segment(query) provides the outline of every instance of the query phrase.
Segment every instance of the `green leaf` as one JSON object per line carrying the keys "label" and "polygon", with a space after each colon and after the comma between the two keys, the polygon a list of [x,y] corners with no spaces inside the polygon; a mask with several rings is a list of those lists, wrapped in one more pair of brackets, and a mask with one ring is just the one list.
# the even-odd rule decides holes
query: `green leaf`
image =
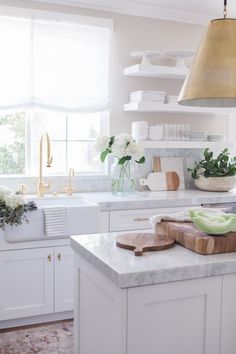
{"label": "green leaf", "polygon": [[125,156],[120,159],[119,160],[118,164],[121,164],[119,165],[123,164],[127,161],[131,160],[131,156]]}
{"label": "green leaf", "polygon": [[136,160],[134,161],[140,164],[143,164],[145,161],[145,157],[144,156],[142,157],[138,160]]}
{"label": "green leaf", "polygon": [[111,136],[109,144],[109,148],[110,147],[113,145],[115,138],[115,136]]}
{"label": "green leaf", "polygon": [[104,162],[106,158],[110,151],[111,150],[107,149],[101,153],[100,155],[100,159],[103,163]]}

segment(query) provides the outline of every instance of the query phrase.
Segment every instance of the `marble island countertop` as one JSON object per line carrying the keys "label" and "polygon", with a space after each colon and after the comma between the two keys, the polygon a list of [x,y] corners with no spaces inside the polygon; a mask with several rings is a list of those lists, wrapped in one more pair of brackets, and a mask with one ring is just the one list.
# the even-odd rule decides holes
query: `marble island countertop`
{"label": "marble island countertop", "polygon": [[236,189],[228,192],[209,192],[197,190],[162,191],[154,192],[145,191],[143,192],[138,192],[133,195],[125,196],[114,196],[108,192],[86,193],[79,194],[84,198],[97,203],[100,205],[101,211],[107,211],[150,208],[183,206],[190,205],[198,205],[208,203],[212,204],[217,203],[225,203],[236,202]]}
{"label": "marble island countertop", "polygon": [[236,253],[232,253],[204,256],[195,253],[177,245],[170,249],[157,252],[149,252],[140,257],[136,257],[132,251],[122,249],[116,246],[115,242],[115,238],[118,233],[106,233],[104,234],[99,234],[80,236],[73,236],[71,239],[71,246],[77,254],[85,260],[113,282],[121,288],[125,288],[177,281],[221,275],[232,273],[236,273]]}

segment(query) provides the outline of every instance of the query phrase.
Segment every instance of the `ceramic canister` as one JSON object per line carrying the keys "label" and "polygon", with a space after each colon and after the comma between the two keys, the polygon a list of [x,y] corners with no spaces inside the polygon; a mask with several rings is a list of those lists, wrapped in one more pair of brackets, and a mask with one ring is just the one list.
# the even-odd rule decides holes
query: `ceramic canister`
{"label": "ceramic canister", "polygon": [[136,122],[132,122],[132,135],[135,140],[146,140],[148,137],[148,122],[146,121],[134,121]]}

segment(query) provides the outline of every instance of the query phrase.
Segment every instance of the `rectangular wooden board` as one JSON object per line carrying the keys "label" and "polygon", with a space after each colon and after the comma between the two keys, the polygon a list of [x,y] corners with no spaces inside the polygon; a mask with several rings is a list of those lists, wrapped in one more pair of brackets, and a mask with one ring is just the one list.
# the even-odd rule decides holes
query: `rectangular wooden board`
{"label": "rectangular wooden board", "polygon": [[156,233],[161,234],[168,236],[173,239],[179,244],[186,248],[195,252],[199,254],[206,255],[224,253],[236,252],[236,232],[232,232],[221,236],[217,236],[209,235],[196,229],[193,223],[189,222],[173,222],[163,221],[156,225]]}

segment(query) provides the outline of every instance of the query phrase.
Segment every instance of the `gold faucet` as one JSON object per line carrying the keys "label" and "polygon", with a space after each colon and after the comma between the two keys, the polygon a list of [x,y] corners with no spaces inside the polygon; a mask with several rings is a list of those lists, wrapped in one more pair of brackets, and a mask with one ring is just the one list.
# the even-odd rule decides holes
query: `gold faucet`
{"label": "gold faucet", "polygon": [[47,189],[48,190],[50,187],[50,180],[47,185],[44,183],[42,174],[43,166],[42,167],[43,161],[43,143],[44,137],[46,138],[47,146],[47,160],[46,167],[51,167],[52,162],[51,149],[50,144],[50,140],[49,136],[47,132],[45,132],[41,137],[40,141],[39,150],[39,175],[37,192],[38,196],[43,197]]}
{"label": "gold faucet", "polygon": [[65,192],[70,196],[72,196],[73,192],[75,191],[73,187],[72,186],[72,177],[75,175],[74,170],[75,169],[71,168],[69,170],[68,181],[68,185],[65,189]]}
{"label": "gold faucet", "polygon": [[21,184],[20,186],[19,193],[20,194],[23,196],[26,194],[27,189],[25,184]]}

